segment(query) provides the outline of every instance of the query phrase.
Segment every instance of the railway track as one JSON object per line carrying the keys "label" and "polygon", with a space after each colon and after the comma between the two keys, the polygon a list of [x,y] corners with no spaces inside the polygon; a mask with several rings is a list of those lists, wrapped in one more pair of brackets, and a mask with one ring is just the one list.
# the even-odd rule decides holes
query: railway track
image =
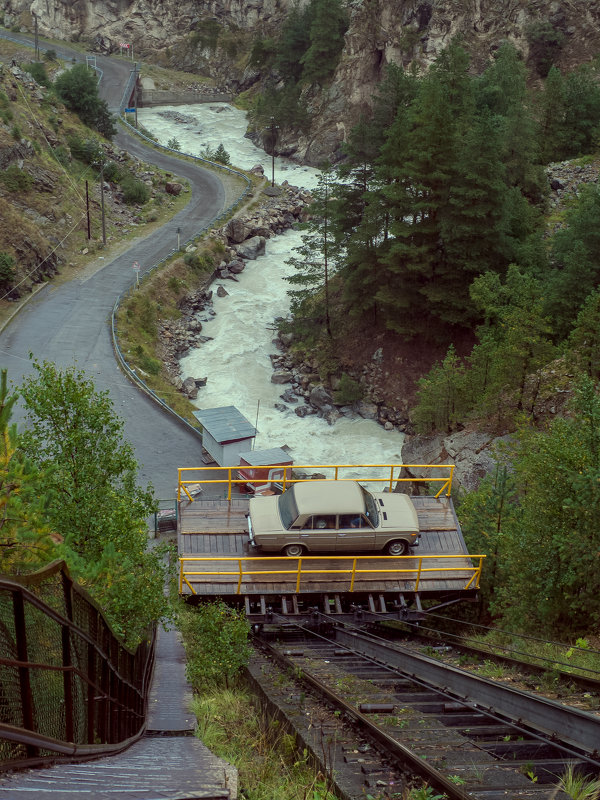
{"label": "railway track", "polygon": [[592,715],[468,673],[369,634],[339,626],[327,636],[300,630],[275,644],[260,639],[261,647],[306,688],[289,692],[301,698],[307,689],[333,710],[326,726],[329,747],[337,747],[336,760],[363,776],[362,795],[345,789],[345,797],[362,797],[366,790],[376,798],[399,797],[399,787],[410,785],[415,775],[451,800],[497,800],[509,798],[566,800],[569,796],[556,789],[560,777],[570,768],[577,773],[597,777],[600,773],[600,718]]}

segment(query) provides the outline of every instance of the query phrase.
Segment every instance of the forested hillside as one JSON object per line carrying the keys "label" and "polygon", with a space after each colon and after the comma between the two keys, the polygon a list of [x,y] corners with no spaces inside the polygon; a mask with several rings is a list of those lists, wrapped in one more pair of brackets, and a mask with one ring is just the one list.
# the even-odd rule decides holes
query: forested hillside
{"label": "forested hillside", "polygon": [[475,74],[461,42],[453,42],[423,74],[390,65],[375,99],[373,113],[353,129],[341,164],[324,172],[291,281],[294,318],[283,325],[293,334],[295,351],[321,361],[324,373],[341,373],[344,356],[355,342],[369,341],[373,352],[383,331],[386,344],[403,342],[405,351],[446,351],[446,356],[421,378],[411,422],[421,433],[448,433],[468,427],[511,435],[492,476],[462,502],[460,514],[471,551],[488,554],[483,608],[522,629],[526,616],[531,627],[566,634],[600,619],[599,588],[593,567],[598,547],[598,376],[600,294],[598,290],[600,197],[596,181],[580,186],[567,202],[551,206],[547,164],[571,159],[571,170],[595,162],[600,132],[600,79],[596,62],[564,75],[552,65],[544,82],[529,89],[526,68],[516,48],[504,43],[482,73]]}

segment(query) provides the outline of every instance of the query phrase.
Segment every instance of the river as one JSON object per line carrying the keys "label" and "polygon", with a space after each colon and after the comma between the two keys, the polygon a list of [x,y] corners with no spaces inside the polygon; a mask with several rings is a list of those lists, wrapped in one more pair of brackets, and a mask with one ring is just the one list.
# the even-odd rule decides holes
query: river
{"label": "river", "polygon": [[[229,295],[221,298],[214,295],[215,318],[203,317],[203,335],[213,338],[181,359],[182,377],[208,377],[207,386],[201,389],[196,404],[199,409],[235,405],[253,425],[258,420],[257,449],[287,446],[296,464],[375,464],[400,463],[403,434],[397,431],[386,431],[373,420],[341,418],[332,426],[313,415],[303,418],[296,416],[293,403],[283,412],[274,408],[286,386],[271,383],[272,368],[269,354],[276,352],[272,326],[275,318],[286,315],[289,309],[288,284],[283,277],[293,269],[285,264],[293,248],[300,244],[300,234],[293,230],[268,240],[265,255],[248,263],[238,282],[220,281]],[[258,163],[262,164],[267,175],[271,176],[271,157],[244,137],[246,126],[246,113],[222,103],[145,109],[138,110],[138,120],[164,144],[174,137],[180,142],[182,152],[199,155],[205,147],[216,148],[221,142],[231,157],[231,164],[247,169]],[[275,158],[275,180],[310,189],[316,185],[320,171],[309,167],[299,166],[286,159]],[[164,112],[176,112],[190,119],[186,122],[176,122]]]}

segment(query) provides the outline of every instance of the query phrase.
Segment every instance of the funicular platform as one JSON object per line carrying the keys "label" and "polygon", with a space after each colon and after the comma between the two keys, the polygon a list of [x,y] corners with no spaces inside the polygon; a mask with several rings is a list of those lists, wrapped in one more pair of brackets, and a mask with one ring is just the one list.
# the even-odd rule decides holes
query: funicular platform
{"label": "funicular platform", "polygon": [[[435,600],[434,608],[476,596],[484,556],[468,553],[450,495],[454,465],[430,466],[431,475],[421,480],[432,493],[427,495],[411,495],[418,517],[421,534],[419,546],[405,556],[389,556],[379,553],[304,555],[298,558],[289,558],[276,554],[262,555],[249,544],[247,520],[249,498],[236,492],[240,481],[235,467],[214,468],[209,479],[197,481],[197,469],[179,469],[178,514],[179,592],[193,602],[218,598],[245,609],[250,622],[255,624],[309,621],[322,614],[338,619],[419,618],[423,599]],[[356,480],[381,492],[382,482],[390,492],[405,483],[415,484],[415,478],[403,478],[403,465],[323,465],[285,468],[283,490],[301,479],[298,474],[318,474],[332,480]]]}

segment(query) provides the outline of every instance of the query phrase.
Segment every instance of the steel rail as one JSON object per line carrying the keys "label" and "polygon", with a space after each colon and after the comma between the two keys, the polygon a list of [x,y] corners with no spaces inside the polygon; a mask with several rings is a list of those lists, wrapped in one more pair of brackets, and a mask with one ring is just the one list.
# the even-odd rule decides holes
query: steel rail
{"label": "steel rail", "polygon": [[466,792],[425,761],[384,731],[381,727],[374,723],[342,697],[334,692],[315,677],[303,669],[299,675],[296,671],[297,664],[264,640],[260,639],[260,647],[276,660],[281,667],[294,673],[294,679],[308,686],[317,692],[335,707],[343,710],[344,714],[363,729],[367,735],[403,766],[408,768],[425,780],[435,789],[444,792],[449,800],[472,800],[472,796]]}
{"label": "steel rail", "polygon": [[410,677],[452,692],[463,700],[470,700],[479,709],[513,721],[518,725],[529,725],[538,731],[542,731],[554,742],[559,740],[588,754],[587,760],[599,767],[600,718],[574,708],[564,706],[550,699],[536,697],[526,692],[502,685],[423,655],[416,654],[397,645],[384,645],[371,638],[341,630],[336,630],[336,641],[349,649],[380,661],[401,671]]}

